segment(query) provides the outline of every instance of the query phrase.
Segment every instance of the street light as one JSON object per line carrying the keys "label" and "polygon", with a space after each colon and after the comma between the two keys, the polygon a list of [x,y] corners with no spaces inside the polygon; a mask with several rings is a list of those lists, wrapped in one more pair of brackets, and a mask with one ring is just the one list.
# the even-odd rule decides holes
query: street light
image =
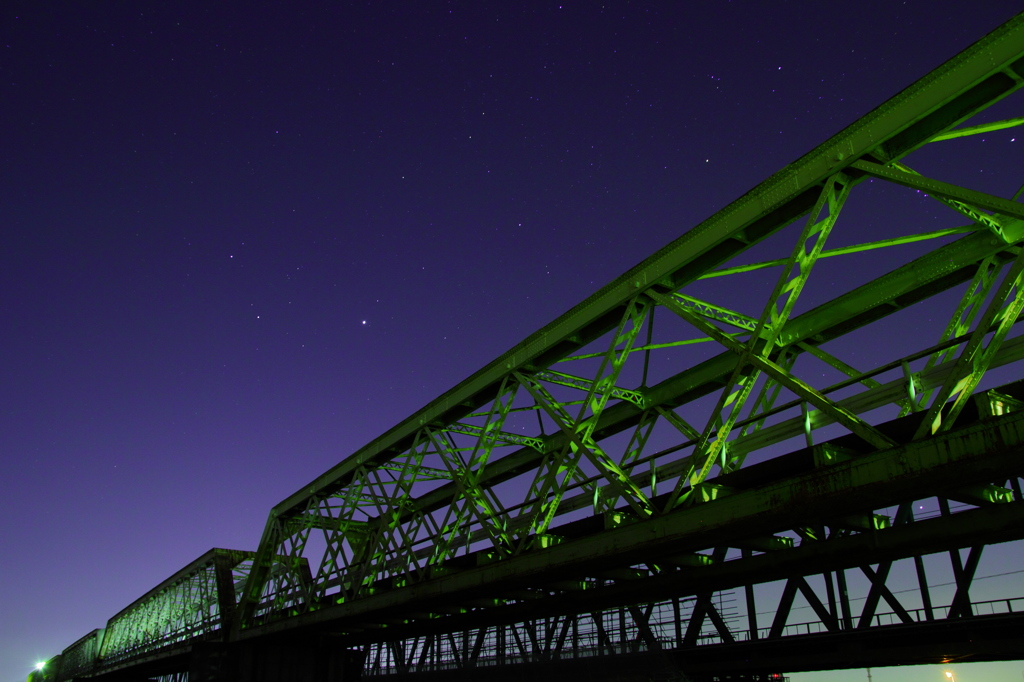
{"label": "street light", "polygon": [[951,682],[955,682],[953,672],[949,671],[945,671],[945,675],[947,679]]}

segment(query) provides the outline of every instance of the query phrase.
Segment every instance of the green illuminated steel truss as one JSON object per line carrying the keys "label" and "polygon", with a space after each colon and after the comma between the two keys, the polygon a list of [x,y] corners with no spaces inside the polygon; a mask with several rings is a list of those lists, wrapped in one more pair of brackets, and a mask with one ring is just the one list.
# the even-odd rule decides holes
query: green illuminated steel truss
{"label": "green illuminated steel truss", "polygon": [[[598,654],[626,652],[625,647],[693,646],[706,639],[729,644],[739,630],[724,621],[721,590],[746,589],[748,639],[784,637],[797,594],[813,608],[822,632],[861,629],[875,622],[880,598],[904,624],[913,619],[885,584],[893,561],[915,561],[925,620],[967,618],[976,606],[967,594],[983,545],[1024,539],[1019,460],[1024,434],[1023,395],[1024,336],[1013,332],[1024,303],[1024,205],[1013,190],[1024,178],[995,178],[1005,194],[931,174],[936,146],[949,145],[959,176],[973,178],[1023,120],[1019,97],[1000,104],[1019,107],[1001,118],[992,107],[1024,85],[1024,15],[1020,15],[707,219],[310,483],[272,509],[256,554],[213,549],[56,657],[37,679],[70,679],[178,655],[197,642],[259,642],[261,636],[317,634],[368,647],[367,674],[448,669],[452,661],[544,661],[592,640]],[[949,552],[957,589],[945,611],[931,603],[921,555]],[[754,586],[786,580],[771,627],[756,622]],[[846,594],[845,570],[858,567],[870,583],[857,625]],[[890,226],[887,234],[865,230],[865,220]]]}
{"label": "green illuminated steel truss", "polygon": [[[1024,117],[991,122],[983,112],[1024,85],[1024,16],[1017,17],[704,221],[273,508],[242,596],[234,633],[265,631],[294,616],[306,624],[336,619],[342,632],[441,618],[445,611],[427,598],[440,578],[469,570],[507,576],[504,584],[450,606],[458,612],[498,608],[527,598],[534,587],[515,577],[519,558],[529,555],[533,564],[550,549],[625,524],[655,528],[656,520],[732,494],[718,479],[781,453],[850,433],[862,455],[907,444],[877,426],[896,417],[924,413],[910,440],[938,437],[952,425],[987,372],[1024,358],[1024,339],[1011,333],[1024,301],[1024,206],[1016,200],[928,176],[927,154],[915,168],[915,152],[929,145],[964,144],[955,152],[969,170],[970,137],[1022,124]],[[874,214],[892,226],[890,238],[858,239],[865,208],[874,198],[867,184],[929,197],[920,213]],[[867,339],[875,339],[873,359],[889,345],[891,355],[866,368],[857,349]],[[934,331],[906,328],[924,310],[937,321]],[[398,615],[399,593],[431,608]],[[593,576],[550,577],[551,584],[580,585]],[[714,541],[688,559],[699,565],[714,555]],[[835,271],[866,274],[859,283],[831,276]],[[376,616],[365,616],[367,600],[382,604]],[[740,290],[745,295],[720,301],[715,295]],[[853,201],[860,202],[854,218],[844,220]],[[935,214],[949,225],[936,230]]]}
{"label": "green illuminated steel truss", "polygon": [[93,631],[63,652],[61,679],[71,679],[84,672],[91,672],[97,661],[102,661],[105,667],[115,667],[123,661],[131,661],[147,654],[197,640],[222,640],[227,631],[223,624],[231,622],[237,603],[235,586],[243,583],[250,570],[253,552],[212,549],[111,618],[105,628]]}

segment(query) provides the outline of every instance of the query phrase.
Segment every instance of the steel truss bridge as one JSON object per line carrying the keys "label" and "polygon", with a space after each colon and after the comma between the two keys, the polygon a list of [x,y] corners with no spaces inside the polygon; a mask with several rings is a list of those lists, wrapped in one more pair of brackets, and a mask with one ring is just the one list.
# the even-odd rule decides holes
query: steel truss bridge
{"label": "steel truss bridge", "polygon": [[[769,679],[777,672],[949,661],[1024,659],[1024,592],[1011,577],[998,594],[977,598],[983,553],[1010,573],[1023,560],[1024,336],[1014,332],[1024,301],[1024,207],[1017,193],[1001,197],[930,173],[935,148],[945,145],[969,186],[997,149],[971,137],[1024,123],[988,109],[1024,86],[1024,15],[1019,15],[642,262],[274,507],[255,553],[213,549],[52,659],[35,679],[163,679],[215,680],[470,679],[482,669],[495,681],[585,672],[602,679]],[[888,225],[888,239],[863,241],[866,220]],[[898,213],[885,210],[885,200],[915,195]]]}

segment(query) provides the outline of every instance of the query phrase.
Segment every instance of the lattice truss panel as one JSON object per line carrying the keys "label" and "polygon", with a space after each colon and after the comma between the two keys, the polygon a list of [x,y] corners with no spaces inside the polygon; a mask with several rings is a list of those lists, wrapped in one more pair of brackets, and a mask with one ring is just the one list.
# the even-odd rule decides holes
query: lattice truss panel
{"label": "lattice truss panel", "polygon": [[[1012,141],[1024,104],[1016,92],[1024,75],[1024,24],[1020,16],[690,231],[276,507],[270,515],[244,601],[242,627],[358,602],[467,571],[541,553],[630,524],[642,525],[706,505],[709,509],[746,488],[780,455],[803,450],[817,468],[940,437],[957,424],[1017,409],[1016,388],[970,400],[980,389],[1019,378],[1024,339],[1013,330],[1024,301],[1024,206],[1019,201],[1024,173],[1010,178],[983,172],[1024,144]],[[491,608],[608,584],[670,570],[723,563],[729,549],[709,537],[703,548],[611,570],[602,565],[544,585],[526,584],[510,567],[506,587],[454,606],[452,612]],[[749,538],[744,548],[756,554],[789,548],[822,536],[871,532],[907,521],[905,509],[885,520],[867,503],[858,515],[826,522],[816,519]],[[999,504],[1015,497],[1004,476],[945,494],[980,505]],[[119,650],[134,650],[150,637],[148,612],[118,634]],[[154,601],[152,614],[188,601],[185,593],[170,602]],[[182,612],[171,629],[198,628]],[[422,619],[444,615],[436,605]]]}
{"label": "lattice truss panel", "polygon": [[[74,657],[81,669],[88,667],[87,652],[71,651],[77,647],[94,652],[91,664],[100,668],[111,665],[166,647],[193,640],[222,636],[222,626],[225,621],[230,622],[244,583],[251,569],[253,553],[230,550],[214,549],[109,620],[105,630],[96,631],[90,640],[84,639],[64,652],[64,658]],[[228,615],[222,619],[222,612]]]}
{"label": "lattice truss panel", "polygon": [[64,650],[60,659],[60,679],[72,679],[76,676],[92,672],[99,653],[99,649],[104,632],[101,628],[91,632]]}

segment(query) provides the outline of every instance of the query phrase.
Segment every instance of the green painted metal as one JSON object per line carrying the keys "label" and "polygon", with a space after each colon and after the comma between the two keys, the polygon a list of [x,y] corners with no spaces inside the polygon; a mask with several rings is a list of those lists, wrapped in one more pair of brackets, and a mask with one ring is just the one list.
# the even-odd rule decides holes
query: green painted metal
{"label": "green painted metal", "polygon": [[[252,552],[221,549],[212,549],[111,618],[104,629],[96,631],[91,639],[84,640],[79,643],[109,670],[156,651],[184,644],[192,640],[214,637],[222,639],[228,634],[224,625],[233,618],[236,605],[235,585],[247,578],[253,556]],[[87,668],[86,661],[77,661],[77,667]],[[81,659],[77,652],[68,658]]]}
{"label": "green painted metal", "polygon": [[919,174],[907,171],[899,164],[892,162],[887,166],[862,160],[852,163],[851,167],[882,179],[914,189],[932,193],[940,197],[957,201],[978,208],[991,211],[998,214],[1019,219],[1024,218],[1024,207],[1016,202],[943,182],[923,177]]}
{"label": "green painted metal", "polygon": [[[1014,201],[931,179],[908,167],[902,159],[929,142],[1016,124],[972,124],[971,118],[1020,88],[1024,74],[1024,19],[1018,17],[741,197],[275,507],[270,516],[236,622],[237,634],[278,616],[275,594],[302,591],[276,556],[308,557],[311,528],[328,548],[308,584],[308,601],[294,607],[304,613],[351,606],[384,590],[412,589],[484,562],[499,563],[562,544],[561,519],[604,518],[613,513],[651,521],[684,506],[720,499],[729,491],[709,483],[716,475],[741,469],[750,456],[795,436],[811,445],[816,430],[836,423],[861,439],[864,447],[885,451],[898,444],[861,416],[888,404],[897,414],[925,409],[939,414],[948,396],[960,396],[949,414],[958,411],[991,366],[1009,361],[1018,345],[1000,351],[1019,311],[1018,297],[989,305],[990,314],[978,315],[997,273],[1014,259],[1024,208]],[[893,237],[826,250],[828,235],[844,231],[842,207],[867,177],[927,192],[971,220],[973,224]],[[836,342],[866,325],[882,334],[898,312],[954,288],[965,290],[934,336],[940,344],[972,334],[958,362],[950,360],[964,342],[933,348],[922,338],[921,354],[885,360],[899,375],[891,379],[876,367],[861,370]],[[848,259],[911,243],[935,245],[930,251],[869,282],[822,300],[813,265],[822,257]],[[751,277],[749,298],[741,308],[693,286],[720,277]],[[823,384],[806,370],[811,360],[843,374],[839,387]],[[756,246],[760,255],[784,249],[789,256],[740,264],[734,261]],[[300,515],[330,519],[297,531],[285,521]],[[815,307],[796,314],[801,296],[813,296]],[[686,323],[654,325],[654,315],[668,315]],[[784,239],[785,228],[800,219],[804,227]],[[975,352],[988,332],[995,325],[995,336]],[[830,397],[857,385],[860,393]]]}
{"label": "green painted metal", "polygon": [[[866,495],[881,509],[958,486],[980,477],[1004,477],[1017,470],[1019,446],[1024,445],[1024,413],[1018,413],[884,451],[842,459],[820,457],[805,465],[802,473],[638,523],[624,525],[569,542],[465,570],[449,572],[421,585],[369,595],[335,611],[324,609],[310,612],[298,620],[306,627],[328,622],[338,629],[354,628],[396,609],[410,614],[497,591],[510,592],[509,583],[524,585],[551,582],[575,575],[602,574],[602,568],[650,562],[712,547],[743,545],[746,538],[769,536],[776,528],[792,528],[806,521],[834,520],[861,513]],[[569,602],[582,611],[622,599],[624,604],[645,601],[662,589],[677,594],[691,594],[703,589],[726,589],[744,584],[754,576],[757,583],[775,580],[797,571],[809,572],[934,552],[957,546],[984,530],[986,543],[1024,538],[1024,506],[996,504],[955,515],[953,524],[906,524],[885,531],[836,535],[837,542],[828,549],[825,542],[804,542],[790,550],[755,555],[746,565],[740,560],[726,562],[709,572],[705,562],[672,572],[651,574],[646,580],[624,579],[612,591],[584,590],[592,601],[585,601],[578,592],[550,588],[531,598],[508,599],[509,619],[528,613],[538,616],[572,611]],[[455,629],[478,620],[481,613],[468,610],[443,625]],[[251,634],[264,635],[293,628],[296,623],[282,622],[264,624]],[[970,518],[985,518],[983,523],[972,525]]]}
{"label": "green painted metal", "polygon": [[[856,253],[906,244],[975,231],[978,227],[971,225],[927,232],[916,235],[904,236],[822,251],[818,256],[819,259]],[[786,264],[787,259],[779,259],[768,261],[715,270],[704,274],[701,279],[737,274]]]}
{"label": "green painted metal", "polygon": [[[655,291],[649,295],[740,356],[731,376],[695,448],[696,462],[702,463],[686,476],[680,477],[665,507],[666,512],[689,497],[691,491],[702,484],[716,463],[724,469],[741,466],[741,460],[727,454],[727,440],[746,403],[761,371],[766,371],[775,382],[781,385],[789,382],[791,389],[798,387],[806,398],[809,387],[790,376],[787,370],[767,359],[773,353],[779,334],[786,323],[850,191],[850,180],[839,173],[828,179],[810,213],[806,226],[796,241],[793,252],[785,264],[773,291],[746,344],[742,345],[735,339],[727,337],[716,327],[696,317],[677,303],[668,301]],[[731,405],[729,416],[722,420],[722,411]],[[813,245],[808,253],[806,246],[813,239]],[[823,219],[818,219],[824,210],[829,211]]]}
{"label": "green painted metal", "polygon": [[[114,661],[181,641],[231,620],[231,641],[304,630],[382,641],[381,629],[441,633],[498,620],[513,622],[529,610],[625,607],[648,646],[657,641],[638,600],[685,589],[695,596],[694,619],[729,634],[711,602],[711,591],[752,582],[750,566],[768,566],[763,576],[792,577],[784,596],[804,595],[827,628],[851,620],[817,599],[797,574],[803,560],[829,570],[856,555],[842,548],[869,534],[876,549],[905,531],[908,511],[891,518],[880,510],[924,498],[965,500],[982,511],[1011,499],[1018,472],[1006,448],[1024,445],[1024,399],[1012,387],[999,394],[977,393],[989,371],[1024,359],[1024,337],[1011,334],[1024,304],[1024,204],[932,179],[911,168],[915,151],[932,142],[1015,125],[1022,120],[975,124],[971,119],[1024,86],[1024,18],[1022,14],[728,205],[274,507],[236,602],[218,597],[235,584],[223,571],[180,575],[109,622],[100,655]],[[916,217],[879,214],[879,224],[893,224],[893,236],[866,242],[843,212],[868,179],[926,192],[972,223],[906,234]],[[901,313],[917,306],[937,321],[872,367],[865,367],[853,335],[904,339]],[[874,274],[844,288],[827,285],[829,266]],[[892,256],[889,272],[872,269],[877,255],[914,243],[919,256]],[[792,475],[775,480],[760,463],[789,452]],[[716,287],[723,277],[738,278],[746,295],[718,301],[742,287]],[[479,653],[483,635],[462,641],[463,655]],[[845,438],[820,444],[825,427],[841,430]],[[539,630],[508,631],[539,646]],[[813,552],[842,537],[833,556]],[[191,621],[174,604],[208,615]],[[924,545],[885,550],[904,557]],[[928,548],[953,540],[934,535]],[[992,541],[1012,536],[999,526]],[[692,643],[696,630],[677,639]]]}
{"label": "green painted metal", "polygon": [[[999,270],[999,264],[990,256],[982,260],[941,337],[942,342],[968,333],[974,320],[984,301],[988,296]],[[951,345],[932,354],[929,358],[925,368],[926,370],[950,358],[955,352],[956,346]],[[921,408],[920,405],[928,402],[930,393],[926,392],[919,396],[913,391],[909,402],[901,412],[901,416]]]}
{"label": "green painted metal", "polygon": [[1019,126],[1024,124],[1024,117],[1019,117],[1011,119],[952,130],[934,137],[932,141],[939,141],[984,133]]}
{"label": "green painted metal", "polygon": [[[934,434],[949,428],[963,408],[967,399],[981,380],[1010,329],[1017,320],[1024,305],[1024,292],[1021,287],[1024,276],[1024,251],[1021,251],[990,302],[988,307],[961,353],[956,366],[946,379],[933,401],[927,416],[914,436],[919,438],[927,434]],[[994,333],[986,344],[986,338],[995,324]],[[947,409],[947,402],[952,397],[956,398]]]}

